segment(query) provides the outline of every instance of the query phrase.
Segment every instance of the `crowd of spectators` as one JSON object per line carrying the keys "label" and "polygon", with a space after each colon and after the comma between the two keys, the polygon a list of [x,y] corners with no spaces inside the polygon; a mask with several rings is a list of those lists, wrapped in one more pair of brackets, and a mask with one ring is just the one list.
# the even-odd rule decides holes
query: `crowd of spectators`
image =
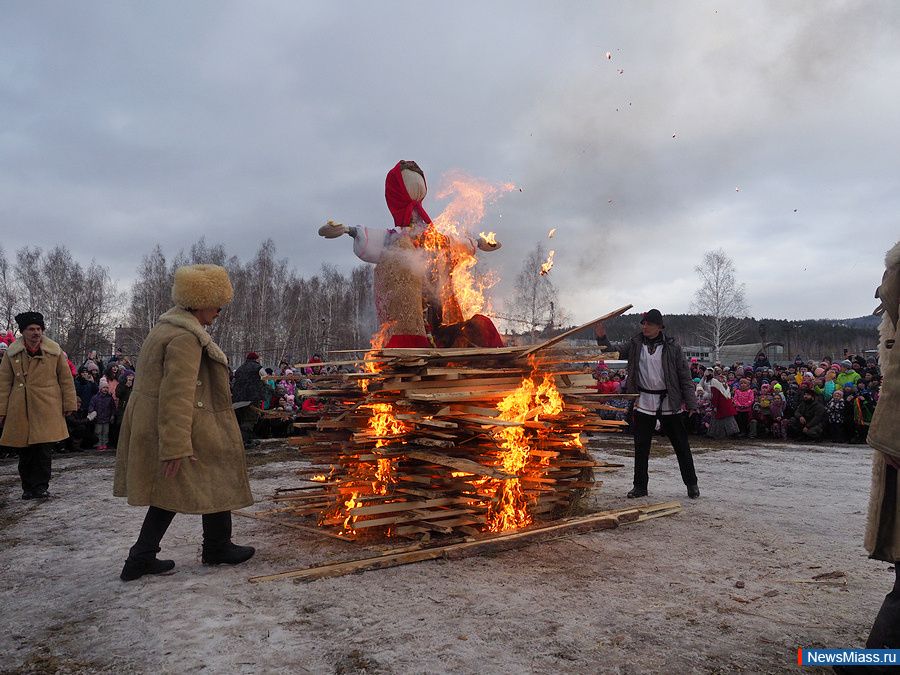
{"label": "crowd of spectators", "polygon": [[[136,368],[131,358],[119,350],[105,359],[93,348],[77,367],[69,360],[78,402],[78,409],[67,420],[70,437],[57,448],[64,452],[88,450],[111,451],[116,449],[120,428],[133,387]],[[268,367],[258,364],[254,371],[259,377],[259,388],[252,405],[261,412],[278,411],[294,415],[314,416],[321,412],[322,404],[313,392],[315,388],[312,378],[330,372],[329,366],[309,366],[294,370],[287,359],[281,359],[277,367]],[[0,333],[0,359],[4,358],[5,350],[15,337]],[[320,354],[315,354],[307,360],[310,364],[323,362]],[[345,366],[341,371],[350,371]]]}
{"label": "crowd of spectators", "polygon": [[[788,365],[772,364],[764,352],[760,352],[752,364],[737,363],[727,366],[720,363],[703,364],[696,358],[691,358],[690,367],[700,408],[690,419],[691,433],[713,437],[825,440],[841,443],[864,443],[880,393],[881,373],[875,358],[849,354],[839,361],[827,356],[818,361],[805,360],[799,355]],[[594,369],[598,392],[610,395],[623,393],[625,370],[612,370],[601,361]],[[629,413],[605,413],[627,421]],[[624,408],[630,402],[612,398],[612,402]]]}
{"label": "crowd of spectators", "polygon": [[[690,432],[715,438],[753,438],[827,440],[842,443],[863,443],[879,397],[882,376],[875,358],[851,354],[838,361],[826,356],[819,361],[805,360],[799,355],[788,365],[772,364],[762,351],[751,364],[704,364],[692,357],[690,367],[699,404],[698,412],[690,417]],[[115,450],[121,423],[133,386],[136,371],[131,359],[118,351],[105,361],[92,349],[77,368],[70,362],[79,403],[77,412],[69,419],[70,435],[63,450]],[[263,366],[256,353],[247,354],[250,365],[256,364],[261,384],[251,404],[262,413],[276,410],[290,415],[314,417],[321,413],[323,403],[315,394],[315,378],[335,371],[354,372],[350,366],[316,366],[324,361],[318,352],[309,357],[306,365],[295,369],[285,357],[276,366]],[[622,393],[627,371],[612,369],[602,361],[592,369],[598,392],[610,396],[609,402],[620,411],[603,411],[604,418],[630,419],[630,400],[613,396]],[[8,343],[0,334],[0,359]],[[237,395],[236,402],[247,396]]]}

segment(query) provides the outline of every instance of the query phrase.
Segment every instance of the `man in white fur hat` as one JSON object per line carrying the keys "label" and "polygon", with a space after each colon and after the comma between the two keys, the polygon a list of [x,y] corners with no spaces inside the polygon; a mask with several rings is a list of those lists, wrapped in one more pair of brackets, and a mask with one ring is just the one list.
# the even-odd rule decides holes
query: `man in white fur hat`
{"label": "man in white fur hat", "polygon": [[177,269],[171,296],[176,305],[161,316],[141,346],[135,381],[123,419],[117,453],[113,494],[127,498],[129,505],[149,507],[136,543],[131,548],[120,577],[129,582],[147,574],[169,573],[176,564],[171,560],[157,560],[160,542],[176,513],[201,514],[203,529],[202,563],[207,564],[239,564],[254,555],[254,547],[232,544],[232,511],[252,504],[241,433],[233,410],[228,360],[206,330],[233,297],[233,289],[226,270],[217,265],[193,265]]}

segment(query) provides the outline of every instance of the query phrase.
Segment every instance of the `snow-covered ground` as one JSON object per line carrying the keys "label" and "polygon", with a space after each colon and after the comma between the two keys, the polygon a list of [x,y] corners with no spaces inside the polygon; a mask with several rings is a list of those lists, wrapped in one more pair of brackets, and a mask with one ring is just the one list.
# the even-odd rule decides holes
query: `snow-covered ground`
{"label": "snow-covered ground", "polygon": [[[88,454],[55,458],[50,502],[21,501],[15,460],[0,460],[0,672],[336,672],[516,673],[521,672],[786,672],[795,670],[797,647],[861,647],[894,574],[885,563],[868,560],[861,545],[869,484],[870,450],[865,446],[796,445],[759,442],[725,445],[694,441],[702,498],[687,501],[672,454],[652,456],[649,503],[681,498],[685,509],[678,515],[467,559],[433,561],[308,583],[288,581],[249,584],[247,578],[360,554],[359,546],[236,516],[234,541],[256,545],[259,553],[247,564],[231,568],[206,568],[199,561],[200,517],[179,515],[164,540],[162,556],[176,559],[177,574],[124,583],[117,577],[144,513],[111,496],[113,456]],[[591,499],[592,510],[625,506],[631,475],[628,438],[593,438],[591,446],[598,458],[625,461],[625,469],[600,476],[606,482]],[[263,503],[276,487],[294,485],[293,462],[277,451],[250,470],[255,495]],[[803,583],[832,570],[845,573],[845,583]]]}

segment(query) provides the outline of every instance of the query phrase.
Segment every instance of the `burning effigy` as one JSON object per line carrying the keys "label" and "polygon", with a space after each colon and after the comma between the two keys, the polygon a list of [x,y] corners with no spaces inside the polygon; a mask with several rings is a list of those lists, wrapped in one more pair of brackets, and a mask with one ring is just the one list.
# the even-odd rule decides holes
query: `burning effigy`
{"label": "burning effigy", "polygon": [[495,186],[461,176],[451,180],[442,196],[458,196],[440,216],[432,222],[422,203],[427,193],[425,174],[415,161],[400,160],[386,175],[385,198],[396,227],[388,229],[346,225],[330,221],[319,229],[320,236],[333,239],[347,233],[353,240],[353,251],[360,260],[374,264],[374,301],[380,329],[379,337],[387,348],[468,346],[491,347],[503,346],[502,340],[492,321],[481,313],[485,306],[485,289],[493,284],[490,275],[475,276],[476,251],[494,252],[501,247],[493,232],[470,236],[467,225],[482,219],[485,201],[500,192],[511,190],[513,185]]}
{"label": "burning effigy", "polygon": [[[475,272],[476,251],[494,251],[501,248],[494,232],[469,233],[482,223],[485,203],[513,186],[496,186],[456,174],[441,195],[453,197],[448,207],[432,222],[422,203],[427,191],[424,174],[415,162],[401,161],[387,174],[385,196],[396,228],[350,227],[330,221],[318,231],[328,239],[350,234],[357,257],[375,264],[375,304],[380,325],[358,373],[328,374],[316,378],[314,395],[325,404],[325,415],[292,441],[311,465],[300,474],[312,484],[278,491],[279,511],[305,518],[337,538],[360,539],[511,532],[572,513],[582,496],[599,484],[594,474],[620,466],[594,460],[583,446],[585,432],[620,430],[625,422],[600,419],[596,411],[611,408],[587,375],[554,347],[566,334],[537,346],[504,346],[494,325],[484,313],[491,276]],[[629,305],[600,319],[625,312]]]}

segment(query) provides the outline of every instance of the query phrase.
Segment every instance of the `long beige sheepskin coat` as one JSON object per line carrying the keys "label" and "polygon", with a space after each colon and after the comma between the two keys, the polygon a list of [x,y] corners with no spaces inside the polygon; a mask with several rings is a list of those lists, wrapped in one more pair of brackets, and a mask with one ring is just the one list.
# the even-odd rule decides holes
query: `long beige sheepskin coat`
{"label": "long beige sheepskin coat", "polygon": [[[253,503],[248,480],[243,443],[232,405],[227,358],[191,312],[175,307],[162,315],[142,345],[136,371],[136,378],[121,428],[114,483],[114,495],[127,498],[129,504],[137,506],[151,505],[181,513],[203,514],[238,509]],[[175,477],[167,478],[162,475],[162,461],[183,458],[179,472]]]}
{"label": "long beige sheepskin coat", "polygon": [[867,438],[868,444],[874,448],[872,480],[865,545],[872,557],[889,562],[900,562],[900,496],[898,492],[898,471],[885,461],[885,454],[900,460],[900,346],[896,345],[898,321],[900,317],[900,241],[885,255],[886,270],[878,293],[884,312],[880,326],[879,359],[883,382],[879,399]]}

